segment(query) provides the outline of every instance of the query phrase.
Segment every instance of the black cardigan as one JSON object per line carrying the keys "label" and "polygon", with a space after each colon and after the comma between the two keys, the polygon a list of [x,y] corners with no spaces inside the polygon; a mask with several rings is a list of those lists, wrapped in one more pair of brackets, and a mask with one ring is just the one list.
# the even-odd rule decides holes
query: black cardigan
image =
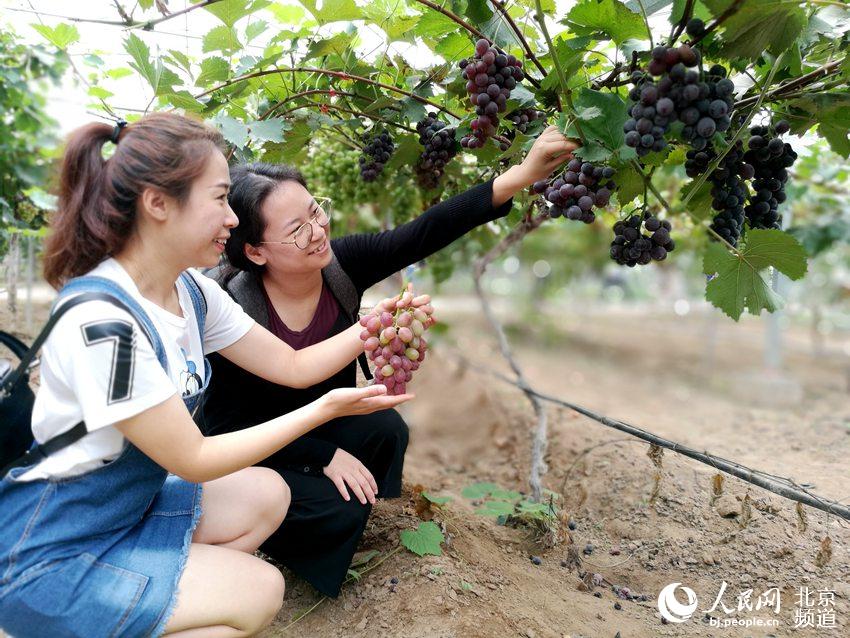
{"label": "black cardigan", "polygon": [[[495,209],[492,205],[492,179],[430,208],[417,218],[392,230],[376,233],[344,236],[331,241],[331,248],[339,264],[354,284],[359,300],[367,289],[394,273],[433,254],[481,224],[506,216],[512,207],[512,199]],[[271,383],[240,368],[220,355],[212,354],[209,358],[213,370],[202,413],[206,434],[218,434],[246,428],[269,420],[308,404],[334,388],[356,386],[356,365],[355,360],[325,381],[304,389],[296,389]],[[313,474],[320,474],[336,452],[336,446],[308,433],[288,445],[275,455],[288,467]],[[352,326],[352,319],[341,308],[336,321],[326,337],[330,337]],[[256,288],[251,296],[256,299],[261,284],[257,276],[247,280]],[[231,285],[223,286],[239,303],[243,301]],[[213,276],[222,285],[221,270]],[[267,320],[264,311],[259,311],[259,318]]]}

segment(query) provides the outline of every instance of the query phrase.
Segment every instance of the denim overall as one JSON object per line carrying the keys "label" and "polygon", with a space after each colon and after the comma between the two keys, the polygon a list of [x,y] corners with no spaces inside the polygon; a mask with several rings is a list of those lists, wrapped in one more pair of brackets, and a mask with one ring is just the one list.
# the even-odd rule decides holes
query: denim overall
{"label": "denim overall", "polygon": [[[126,440],[121,456],[96,469],[74,477],[25,481],[16,480],[31,467],[14,468],[0,482],[0,628],[16,638],[104,637],[111,636],[156,636],[162,634],[175,605],[178,584],[187,558],[193,532],[201,513],[201,487],[170,474]],[[157,357],[167,372],[167,358],[159,336],[144,309],[114,281],[97,277],[82,277],[72,280],[59,292],[59,299],[68,294],[89,291],[106,292],[124,302],[151,337]],[[197,284],[185,271],[180,277],[189,290],[202,336],[207,305]],[[210,369],[205,360],[205,383],[197,393],[182,398],[191,413],[196,408],[209,381]]]}

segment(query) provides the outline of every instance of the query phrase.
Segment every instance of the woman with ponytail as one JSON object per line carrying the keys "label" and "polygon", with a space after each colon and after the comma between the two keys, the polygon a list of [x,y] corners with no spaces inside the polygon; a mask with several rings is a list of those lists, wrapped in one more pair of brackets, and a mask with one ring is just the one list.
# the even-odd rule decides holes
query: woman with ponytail
{"label": "woman with ponytail", "polygon": [[[297,352],[250,319],[216,284],[192,269],[216,265],[238,220],[228,205],[230,177],[218,132],[197,122],[174,114],[152,114],[130,125],[90,124],[71,134],[62,163],[58,210],[45,251],[45,278],[60,291],[53,313],[62,313],[44,345],[32,429],[41,454],[20,462],[0,479],[0,628],[16,638],[78,636],[250,636],[276,617],[285,587],[280,571],[252,554],[282,522],[289,504],[289,489],[278,473],[253,465],[325,421],[387,409],[411,398],[386,396],[382,387],[336,389],[295,411],[233,433],[204,437],[191,418],[211,378],[205,355],[217,351],[223,358],[273,383],[305,388],[341,370],[360,350],[359,326],[341,333],[334,339]],[[116,143],[110,159],[102,156],[106,143]]]}

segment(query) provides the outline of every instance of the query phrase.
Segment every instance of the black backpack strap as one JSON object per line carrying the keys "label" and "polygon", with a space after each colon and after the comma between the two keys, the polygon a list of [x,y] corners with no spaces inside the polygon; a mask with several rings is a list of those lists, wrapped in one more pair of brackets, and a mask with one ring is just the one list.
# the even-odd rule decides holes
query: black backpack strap
{"label": "black backpack strap", "polygon": [[[29,370],[30,365],[60,318],[73,307],[89,301],[104,301],[112,304],[134,316],[136,314],[121,301],[107,293],[97,292],[85,292],[74,296],[64,302],[55,310],[29,350],[22,356],[19,366],[0,383],[0,401],[6,396]],[[43,443],[35,445],[27,452],[4,467],[0,472],[0,476],[5,476],[11,469],[40,462],[50,455],[76,442],[87,434],[85,423],[81,421],[70,430]],[[142,322],[137,322],[153,346],[153,339]]]}
{"label": "black backpack strap", "polygon": [[[339,263],[336,256],[332,254],[331,262],[321,271],[324,279],[334,296],[339,302],[352,321],[355,324],[359,319],[360,303],[361,299],[352,280]],[[357,358],[366,379],[371,380],[373,377],[369,369],[367,358],[364,351]]]}
{"label": "black backpack strap", "polygon": [[87,434],[87,430],[84,420],[74,426],[71,430],[56,436],[42,444],[34,446],[24,454],[4,467],[0,472],[0,476],[4,476],[11,470],[17,467],[35,465],[46,459],[49,455],[67,447],[83,438]]}

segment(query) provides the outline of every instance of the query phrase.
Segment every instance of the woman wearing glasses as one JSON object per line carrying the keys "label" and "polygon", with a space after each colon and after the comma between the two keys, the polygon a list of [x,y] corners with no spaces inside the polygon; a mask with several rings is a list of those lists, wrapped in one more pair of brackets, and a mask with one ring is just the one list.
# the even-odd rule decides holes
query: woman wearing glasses
{"label": "woman wearing glasses", "polygon": [[[327,339],[355,324],[363,291],[392,274],[431,255],[478,226],[508,214],[514,194],[547,176],[577,148],[552,126],[539,136],[524,161],[489,181],[434,206],[415,219],[390,231],[330,238],[331,200],[312,196],[302,175],[292,167],[259,163],[232,167],[229,203],[240,220],[225,248],[228,264],[208,273],[259,323],[297,350]],[[337,597],[376,497],[399,497],[403,461],[408,439],[407,425],[392,408],[364,417],[338,418],[304,435],[262,463],[280,472],[291,489],[292,501],[285,522],[260,549],[299,574],[325,594]],[[227,432],[266,420],[269,415],[294,410],[333,388],[356,385],[355,361],[325,381],[301,390],[272,384],[235,366],[222,357],[211,356],[214,372],[203,412],[208,434]]]}

